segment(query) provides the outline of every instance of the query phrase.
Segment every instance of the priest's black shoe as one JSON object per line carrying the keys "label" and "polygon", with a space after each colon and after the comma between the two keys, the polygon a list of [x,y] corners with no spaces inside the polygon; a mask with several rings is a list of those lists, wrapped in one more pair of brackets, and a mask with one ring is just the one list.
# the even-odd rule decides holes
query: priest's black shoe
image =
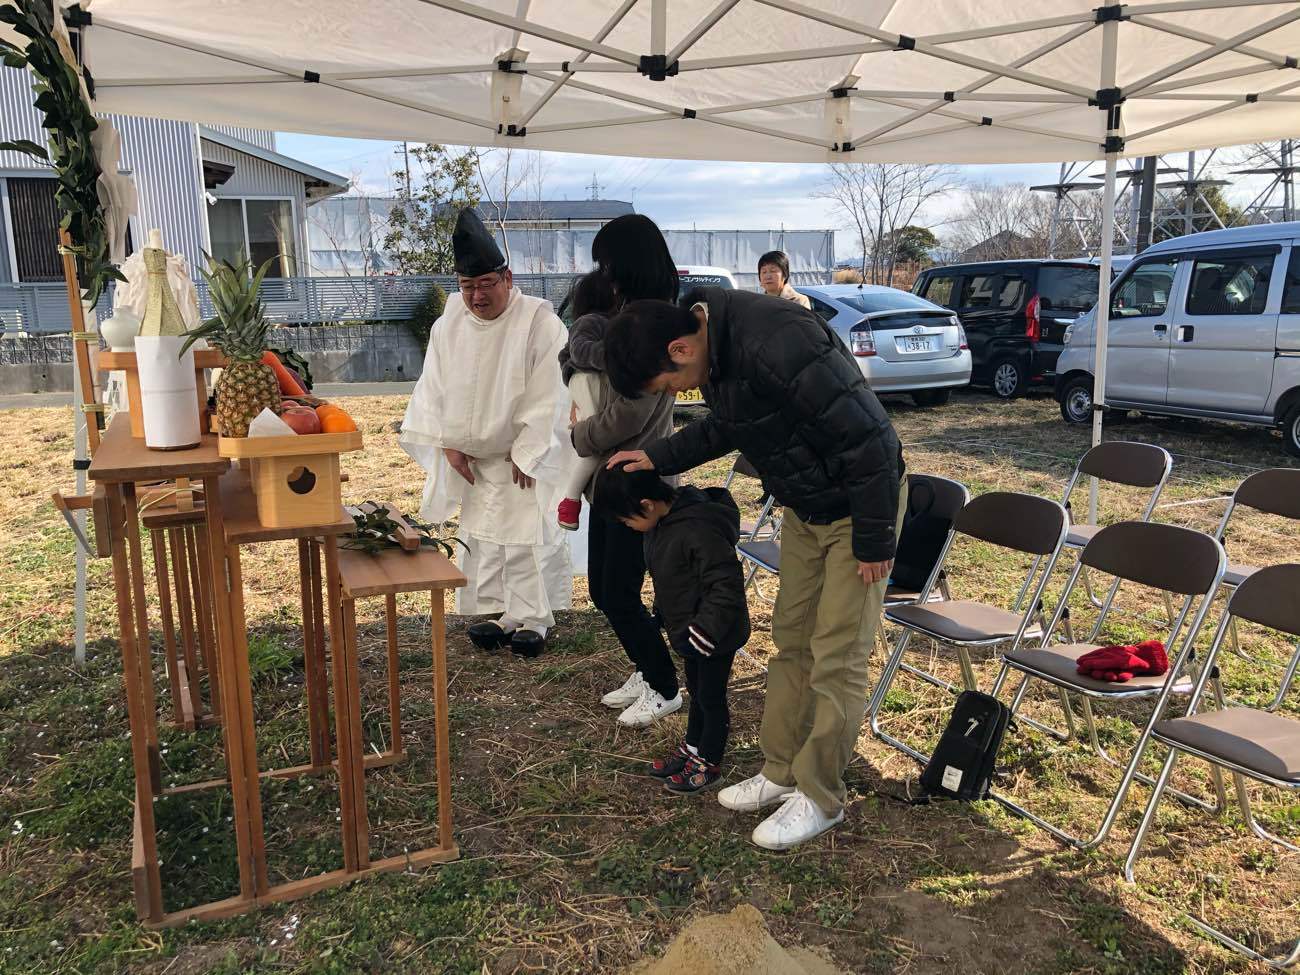
{"label": "priest's black shoe", "polygon": [[475,646],[481,650],[493,651],[501,649],[511,644],[511,635],[502,629],[496,621],[486,621],[472,624],[468,627],[466,632]]}
{"label": "priest's black shoe", "polygon": [[511,651],[523,657],[537,657],[544,651],[546,644],[545,637],[533,630],[520,629],[513,633],[510,640]]}

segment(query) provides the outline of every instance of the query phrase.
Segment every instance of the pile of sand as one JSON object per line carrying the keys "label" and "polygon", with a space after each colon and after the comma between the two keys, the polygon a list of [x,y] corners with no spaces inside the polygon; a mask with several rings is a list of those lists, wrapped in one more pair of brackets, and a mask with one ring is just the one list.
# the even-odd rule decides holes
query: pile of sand
{"label": "pile of sand", "polygon": [[788,950],[775,941],[769,932],[759,911],[747,903],[724,915],[709,915],[698,918],[680,932],[661,958],[643,961],[627,969],[627,975],[844,975],[835,966],[807,949],[796,947]]}

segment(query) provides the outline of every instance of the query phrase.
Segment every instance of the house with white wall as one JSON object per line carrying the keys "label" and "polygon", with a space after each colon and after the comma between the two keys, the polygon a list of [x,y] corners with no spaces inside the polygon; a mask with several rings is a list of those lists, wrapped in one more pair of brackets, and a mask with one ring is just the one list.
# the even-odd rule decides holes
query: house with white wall
{"label": "house with white wall", "polygon": [[[307,211],[314,203],[347,191],[348,179],[276,152],[274,133],[251,129],[109,115],[122,138],[121,170],[133,176],[139,197],[139,212],[131,222],[129,247],[141,243],[150,228],[161,228],[167,248],[184,255],[194,269],[204,266],[204,253],[231,260],[248,253],[256,264],[275,257],[269,277],[290,278],[308,275]],[[44,332],[60,316],[67,321],[66,298],[61,294],[62,270],[56,247],[58,219],[51,169],[21,152],[0,152],[0,320],[10,329],[24,328],[24,319],[39,319]],[[0,66],[0,141],[24,139],[45,145],[40,114],[32,105],[31,77],[26,71]]]}

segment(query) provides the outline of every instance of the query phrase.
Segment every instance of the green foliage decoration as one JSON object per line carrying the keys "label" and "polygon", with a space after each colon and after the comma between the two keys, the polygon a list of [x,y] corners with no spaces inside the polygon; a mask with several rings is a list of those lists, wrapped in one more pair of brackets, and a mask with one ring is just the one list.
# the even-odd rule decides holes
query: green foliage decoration
{"label": "green foliage decoration", "polygon": [[52,0],[5,0],[0,3],[0,22],[11,26],[16,33],[29,39],[26,47],[0,39],[0,59],[6,67],[33,71],[34,107],[44,115],[42,125],[48,134],[48,150],[29,140],[0,141],[0,149],[20,152],[52,166],[57,182],[55,197],[61,216],[60,225],[71,237],[83,300],[95,305],[109,280],[125,280],[111,262],[107,227],[97,188],[101,172],[90,138],[98,125],[83,96],[79,72],[66,60],[55,37]]}

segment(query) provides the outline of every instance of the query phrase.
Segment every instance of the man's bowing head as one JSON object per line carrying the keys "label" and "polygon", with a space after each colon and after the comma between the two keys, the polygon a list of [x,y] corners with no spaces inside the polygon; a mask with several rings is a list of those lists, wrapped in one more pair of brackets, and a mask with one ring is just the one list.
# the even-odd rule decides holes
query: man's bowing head
{"label": "man's bowing head", "polygon": [[452,237],[454,264],[460,291],[465,304],[474,315],[483,320],[493,320],[503,313],[508,303],[512,285],[512,275],[496,242],[473,208],[467,207],[459,212]]}

